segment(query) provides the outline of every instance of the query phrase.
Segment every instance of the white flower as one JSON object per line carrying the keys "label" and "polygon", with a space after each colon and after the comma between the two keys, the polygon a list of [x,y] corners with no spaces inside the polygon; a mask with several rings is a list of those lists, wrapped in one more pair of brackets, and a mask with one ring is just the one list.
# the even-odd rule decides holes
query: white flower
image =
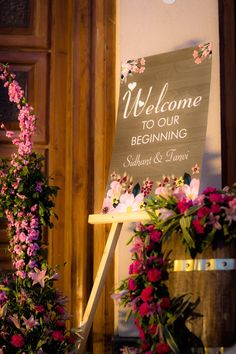
{"label": "white flower", "polygon": [[116,208],[116,211],[119,212],[129,212],[136,211],[140,210],[140,206],[142,205],[144,197],[143,193],[139,193],[135,198],[133,194],[127,192],[120,196],[120,202]]}

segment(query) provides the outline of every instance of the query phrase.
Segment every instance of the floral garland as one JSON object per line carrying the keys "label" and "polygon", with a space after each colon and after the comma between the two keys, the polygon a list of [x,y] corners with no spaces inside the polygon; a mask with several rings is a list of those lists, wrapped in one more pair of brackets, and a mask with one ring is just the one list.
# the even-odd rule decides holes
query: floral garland
{"label": "floral garland", "polygon": [[53,210],[54,204],[53,198],[57,193],[58,187],[50,186],[42,170],[44,158],[33,151],[32,137],[36,129],[36,120],[33,109],[27,102],[23,91],[15,79],[15,75],[10,73],[8,65],[0,64],[0,78],[8,91],[9,101],[15,103],[19,111],[18,116],[20,133],[16,136],[1,123],[1,128],[5,130],[6,136],[11,139],[13,144],[17,147],[17,151],[11,155],[10,159],[0,159],[0,212],[2,217],[6,217],[8,223],[9,245],[14,272],[8,275],[3,275],[0,281],[0,354],[11,353],[24,353],[39,354],[56,352],[57,353],[73,353],[74,339],[72,335],[65,327],[65,321],[69,318],[65,310],[66,299],[53,287],[54,281],[58,279],[57,271],[50,268],[45,258],[45,246],[43,242],[43,233],[44,227],[53,227],[50,217],[54,214]]}
{"label": "floral garland", "polygon": [[[113,173],[116,178],[111,184],[104,202],[106,206],[110,205],[110,211],[122,210],[128,212],[123,207],[119,208],[120,203],[129,207],[134,206],[133,210],[137,210],[135,200],[138,197],[140,207],[149,213],[152,222],[145,224],[137,224],[134,235],[128,243],[132,242],[131,254],[132,262],[129,267],[129,277],[123,281],[113,296],[124,307],[128,308],[127,319],[132,313],[141,340],[138,348],[124,348],[123,353],[143,353],[150,354],[155,353],[162,354],[166,353],[185,354],[193,353],[191,348],[196,347],[204,353],[203,343],[186,328],[186,320],[198,316],[194,311],[198,303],[192,303],[190,298],[183,295],[171,298],[166,282],[169,277],[169,273],[173,268],[173,262],[168,254],[163,254],[162,247],[176,232],[192,258],[208,247],[219,242],[226,244],[236,240],[236,197],[235,188],[219,190],[213,187],[207,188],[198,196],[199,180],[187,174],[180,178],[164,176],[162,181],[158,182],[154,195],[150,195],[150,190],[145,199],[143,191],[137,194],[138,189],[137,184],[133,191],[130,186],[122,189],[122,178]],[[193,174],[200,172],[196,164],[192,170]],[[131,180],[125,174],[125,181]]]}

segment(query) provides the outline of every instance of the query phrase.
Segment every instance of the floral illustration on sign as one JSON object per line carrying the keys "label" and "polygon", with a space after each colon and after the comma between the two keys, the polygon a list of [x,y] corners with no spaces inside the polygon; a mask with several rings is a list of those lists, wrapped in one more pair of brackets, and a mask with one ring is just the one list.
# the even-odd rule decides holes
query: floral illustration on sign
{"label": "floral illustration on sign", "polygon": [[194,62],[197,64],[201,64],[206,58],[211,56],[212,52],[212,44],[209,42],[208,42],[204,44],[199,44],[197,49],[193,51]]}
{"label": "floral illustration on sign", "polygon": [[34,354],[53,353],[73,353],[75,338],[66,328],[66,321],[69,317],[65,309],[66,298],[55,289],[54,283],[58,278],[58,273],[48,265],[46,258],[46,246],[43,241],[43,234],[46,227],[52,227],[51,216],[55,215],[53,211],[55,197],[59,187],[49,185],[49,181],[42,171],[44,158],[33,151],[33,135],[36,129],[36,119],[33,108],[27,103],[24,92],[15,79],[15,75],[10,72],[8,65],[0,64],[0,79],[8,91],[9,101],[15,103],[18,109],[19,134],[9,130],[2,123],[1,128],[5,130],[6,137],[10,138],[16,147],[16,151],[7,159],[0,159],[0,213],[8,222],[9,250],[11,254],[13,270],[10,274],[3,274],[0,281],[0,309],[1,313],[0,320],[0,354],[14,353],[18,354],[23,353]]}
{"label": "floral illustration on sign", "polygon": [[133,60],[128,60],[121,63],[121,82],[126,82],[127,78],[127,76],[131,75],[135,73],[143,73],[145,70],[145,59],[143,58],[139,58],[141,59]]}

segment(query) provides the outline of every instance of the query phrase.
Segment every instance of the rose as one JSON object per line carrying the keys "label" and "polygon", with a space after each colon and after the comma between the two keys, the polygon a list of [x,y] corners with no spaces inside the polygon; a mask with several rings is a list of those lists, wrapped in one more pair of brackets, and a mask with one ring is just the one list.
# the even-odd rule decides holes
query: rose
{"label": "rose", "polygon": [[62,342],[64,340],[64,336],[62,332],[58,330],[54,330],[52,333],[52,338],[56,341]]}
{"label": "rose", "polygon": [[150,240],[154,242],[159,242],[161,237],[161,232],[157,230],[152,230],[150,233]]}
{"label": "rose", "polygon": [[137,286],[135,280],[132,278],[130,278],[128,282],[128,289],[131,291],[133,291],[137,289]]}
{"label": "rose", "polygon": [[24,347],[25,343],[23,336],[20,334],[14,334],[11,339],[11,343],[14,347],[19,348],[20,348]]}
{"label": "rose", "polygon": [[198,219],[194,219],[192,223],[195,230],[198,234],[204,234],[204,228],[201,224],[200,220]]}
{"label": "rose", "polygon": [[161,300],[160,307],[161,305],[161,308],[165,309],[169,308],[171,301],[170,303],[170,298],[168,297],[163,297]]}
{"label": "rose", "polygon": [[147,302],[145,302],[143,303],[142,304],[139,309],[139,313],[141,317],[145,316],[145,314],[146,316],[149,310],[149,307]]}
{"label": "rose", "polygon": [[152,335],[157,335],[158,329],[158,328],[157,324],[150,324],[148,327],[148,332]]}
{"label": "rose", "polygon": [[158,269],[154,268],[152,269],[150,269],[147,274],[148,281],[152,282],[156,282],[161,279],[161,273]]}
{"label": "rose", "polygon": [[168,344],[166,343],[158,343],[156,349],[157,353],[160,354],[165,354],[170,352],[170,348]]}
{"label": "rose", "polygon": [[153,291],[153,287],[151,286],[148,287],[142,290],[141,294],[141,298],[144,302],[151,301],[152,301],[153,297],[152,295]]}

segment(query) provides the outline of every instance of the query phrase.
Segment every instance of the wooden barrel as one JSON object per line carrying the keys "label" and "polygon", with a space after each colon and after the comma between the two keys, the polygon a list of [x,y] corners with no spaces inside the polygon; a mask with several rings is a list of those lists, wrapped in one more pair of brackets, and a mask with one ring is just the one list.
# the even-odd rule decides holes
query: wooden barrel
{"label": "wooden barrel", "polygon": [[165,249],[172,249],[171,257],[174,261],[175,270],[170,275],[169,284],[169,288],[171,296],[175,296],[185,294],[192,294],[192,298],[195,302],[199,296],[200,302],[196,309],[202,316],[188,323],[188,327],[195,335],[201,339],[205,347],[210,348],[231,347],[236,341],[236,247],[236,243],[221,247],[214,250],[210,248],[206,250],[201,254],[197,256],[195,261],[192,261],[190,256],[185,252],[184,247],[175,236],[171,241],[167,242]]}

